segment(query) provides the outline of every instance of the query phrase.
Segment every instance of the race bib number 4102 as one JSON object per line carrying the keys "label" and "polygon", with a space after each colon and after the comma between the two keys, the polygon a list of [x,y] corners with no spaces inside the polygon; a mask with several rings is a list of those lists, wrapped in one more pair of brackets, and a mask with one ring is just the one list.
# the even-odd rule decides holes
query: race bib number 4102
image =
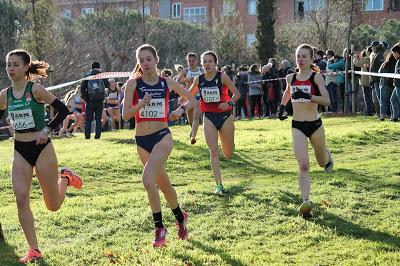
{"label": "race bib number 4102", "polygon": [[220,91],[218,87],[206,87],[201,90],[201,95],[205,103],[213,103],[220,102],[221,100],[220,95]]}
{"label": "race bib number 4102", "polygon": [[[140,109],[139,113],[139,117],[142,118],[164,118],[166,117],[165,110],[165,99],[161,98],[163,99],[151,99],[150,103],[144,107]],[[141,99],[140,98],[139,103],[143,100]]]}
{"label": "race bib number 4102", "polygon": [[9,113],[10,117],[13,122],[14,128],[16,130],[23,130],[35,128],[35,124],[31,109],[25,109],[23,110],[10,111]]}
{"label": "race bib number 4102", "polygon": [[[311,94],[311,85],[292,85],[291,88],[291,94],[299,90],[303,91],[304,93]],[[309,99],[299,98],[301,99],[292,99],[292,102],[311,102],[311,100]]]}

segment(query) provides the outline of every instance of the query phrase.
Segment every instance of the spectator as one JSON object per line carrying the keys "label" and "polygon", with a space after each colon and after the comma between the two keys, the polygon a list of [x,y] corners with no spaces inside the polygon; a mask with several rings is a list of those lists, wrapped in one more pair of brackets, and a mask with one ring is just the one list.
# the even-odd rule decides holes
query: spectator
{"label": "spectator", "polygon": [[[400,95],[400,79],[394,79],[393,82],[394,87],[395,87],[391,96],[391,103],[392,117],[391,117],[393,122],[398,122],[399,116]],[[393,55],[396,60],[395,71],[394,73],[399,74],[400,74],[400,41],[399,43],[395,44],[391,50],[391,51]]]}
{"label": "spectator", "polygon": [[[279,104],[280,104],[282,95],[282,91],[281,82],[278,80],[273,80],[272,83],[272,94],[269,95],[270,109],[271,113],[271,117],[275,118],[277,113]],[[270,58],[268,62],[271,64],[270,74],[270,78],[273,79],[278,79],[279,77],[279,71],[277,67],[277,63],[275,58]]]}
{"label": "spectator", "polygon": [[248,79],[248,69],[247,65],[241,65],[237,74],[236,84],[241,96],[240,97],[238,101],[236,103],[236,111],[237,111],[236,115],[236,119],[239,120],[239,119],[247,117],[248,113],[247,110],[246,101],[248,93],[248,87],[247,83]]}
{"label": "spectator", "polygon": [[[102,125],[102,115],[104,107],[105,93],[105,88],[109,86],[107,79],[99,79],[97,80],[84,80],[81,85],[82,97],[86,102],[86,109],[85,138],[90,139],[91,130],[92,122],[95,116],[96,125],[95,130],[95,139],[99,139],[101,135]],[[101,73],[100,66],[99,62],[94,61],[91,65],[91,70],[87,76],[95,75]]]}
{"label": "spectator", "polygon": [[[368,75],[361,75],[361,77],[359,81],[361,86],[362,86],[363,91],[364,103],[365,106],[364,115],[368,116],[372,116],[373,112],[372,90],[370,86],[369,77]],[[361,53],[362,54],[357,54],[353,60],[354,65],[361,68],[361,71],[365,72],[369,71],[368,67],[370,60],[369,56],[372,51],[372,50],[369,46],[369,50],[368,52],[368,48]]]}
{"label": "spectator", "polygon": [[[371,74],[372,73],[378,73],[379,69],[382,64],[384,60],[383,51],[384,53],[384,46],[377,41],[372,41],[371,46],[373,51],[370,57],[370,62],[369,66]],[[370,76],[370,82],[371,86],[373,89],[373,99],[374,101],[375,109],[377,116],[380,116],[380,77],[372,76]]]}
{"label": "spectator", "polygon": [[[393,79],[389,78],[383,78],[383,76],[380,80],[380,121],[384,121],[386,113],[387,113],[389,105],[390,105],[390,99],[393,89]],[[394,73],[395,71],[396,61],[397,61],[393,54],[389,53],[379,69],[379,73]]]}
{"label": "spectator", "polygon": [[[338,55],[335,55],[334,58],[335,62],[328,65],[327,69],[334,71],[334,72],[343,71],[345,68],[345,63],[344,58]],[[345,86],[345,82],[344,75],[343,74],[340,74],[336,75],[336,82],[339,87],[339,93],[341,101],[342,106],[342,110],[344,113],[344,102]]]}
{"label": "spectator", "polygon": [[254,118],[255,117],[255,113],[256,107],[258,112],[257,115],[258,118],[261,114],[261,98],[263,94],[263,92],[261,86],[261,82],[260,82],[262,78],[261,74],[259,70],[259,66],[257,64],[253,64],[252,66],[251,64],[250,70],[248,73],[248,82],[256,82],[254,83],[250,83],[249,86],[249,94],[250,114],[250,118]]}
{"label": "spectator", "polygon": [[[168,104],[169,116],[178,106],[178,96],[175,91],[171,90],[169,95]],[[163,69],[161,72],[161,77],[171,77],[172,79],[172,70],[170,69]],[[175,125],[177,121],[173,121],[169,120],[168,123],[169,126]]]}
{"label": "spectator", "polygon": [[114,79],[110,79],[108,80],[109,84],[109,88],[106,91],[106,102],[107,112],[111,120],[111,130],[113,131],[120,128],[120,102],[119,91],[117,88],[116,83]]}
{"label": "spectator", "polygon": [[337,88],[338,90],[337,77],[333,75],[329,75],[329,74],[333,72],[333,71],[330,66],[335,63],[334,58],[335,54],[333,50],[327,50],[326,53],[327,63],[325,68],[328,75],[327,76],[325,76],[325,82],[330,99],[330,106],[328,110],[329,110],[334,113],[337,113],[338,105]]}
{"label": "spectator", "polygon": [[324,58],[324,52],[322,50],[318,50],[315,54],[315,59],[314,63],[318,66],[321,72],[325,72],[326,71],[327,63],[325,59]]}
{"label": "spectator", "polygon": [[[278,73],[279,74],[279,78],[285,78],[281,80],[281,88],[286,89],[287,86],[286,81],[286,77],[288,74],[295,73],[294,69],[291,67],[291,63],[287,60],[283,60],[280,65]],[[286,106],[285,109],[287,113],[291,115],[293,113],[291,100],[289,101]]]}
{"label": "spectator", "polygon": [[[262,96],[265,109],[263,117],[270,117],[272,113],[272,103],[269,101],[273,99],[274,94],[273,89],[273,85],[271,81],[263,81],[262,84],[263,96]],[[269,63],[265,65],[264,65],[261,70],[262,76],[262,80],[268,80],[272,79],[271,71],[272,65],[273,64]]]}

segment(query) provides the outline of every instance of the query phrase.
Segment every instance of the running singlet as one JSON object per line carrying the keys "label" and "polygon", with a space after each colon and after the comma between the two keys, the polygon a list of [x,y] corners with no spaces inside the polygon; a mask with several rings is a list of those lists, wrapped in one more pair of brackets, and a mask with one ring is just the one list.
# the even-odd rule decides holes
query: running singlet
{"label": "running singlet", "polygon": [[135,93],[134,91],[133,106],[141,102],[146,93],[152,95],[152,98],[149,104],[139,110],[135,115],[136,124],[142,121],[153,121],[168,122],[168,111],[169,89],[167,83],[165,79],[159,76],[159,81],[156,85],[152,86],[146,84],[140,77],[136,79],[137,83]]}
{"label": "running singlet", "polygon": [[186,71],[187,72],[186,77],[191,78],[197,77],[198,76],[202,74],[203,73],[200,67],[197,67],[197,71],[191,71],[190,68],[187,68]]}
{"label": "running singlet", "polygon": [[119,99],[118,90],[108,90],[108,95],[107,95],[109,98],[109,100],[117,100]]}
{"label": "running singlet", "polygon": [[12,93],[13,89],[12,86],[7,89],[7,98],[8,112],[9,116],[12,121],[13,127],[17,133],[21,133],[41,131],[45,125],[45,121],[44,117],[45,113],[44,104],[37,102],[33,95],[32,91],[32,87],[34,83],[30,81],[28,83],[24,93],[21,99],[16,99]]}
{"label": "running singlet", "polygon": [[[314,80],[315,78],[315,72],[313,72],[309,79],[304,81],[300,81],[296,79],[296,74],[294,74],[291,84],[290,89],[291,89],[291,93],[292,95],[295,91],[300,90],[308,94],[319,96],[321,95],[319,89]],[[302,98],[298,99],[292,99],[293,104],[294,103],[299,102],[311,102],[311,100]]]}
{"label": "running singlet", "polygon": [[231,99],[228,94],[228,88],[224,83],[223,85],[221,77],[222,73],[218,71],[215,76],[211,81],[206,80],[204,74],[199,75],[199,83],[198,87],[201,98],[200,99],[200,108],[202,112],[213,112],[218,113],[230,111],[232,108],[230,105],[228,109],[223,110],[218,107],[220,103],[227,102]]}

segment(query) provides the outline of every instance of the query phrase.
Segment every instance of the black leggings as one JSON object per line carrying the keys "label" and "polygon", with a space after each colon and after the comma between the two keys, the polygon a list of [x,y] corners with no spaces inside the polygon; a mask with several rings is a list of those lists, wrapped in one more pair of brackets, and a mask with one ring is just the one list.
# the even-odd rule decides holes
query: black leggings
{"label": "black leggings", "polygon": [[235,115],[240,117],[242,113],[242,109],[244,109],[245,116],[247,116],[248,115],[246,103],[245,99],[240,98],[236,103],[237,109],[236,107],[237,114]]}

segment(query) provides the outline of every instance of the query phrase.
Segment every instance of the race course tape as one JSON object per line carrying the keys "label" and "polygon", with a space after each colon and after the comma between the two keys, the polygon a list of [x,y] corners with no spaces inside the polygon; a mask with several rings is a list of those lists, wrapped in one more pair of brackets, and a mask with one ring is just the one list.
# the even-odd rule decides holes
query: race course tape
{"label": "race course tape", "polygon": [[49,87],[45,88],[49,91],[50,91],[61,88],[71,86],[77,83],[81,82],[85,80],[107,79],[114,78],[126,78],[130,76],[131,72],[105,72],[96,75],[90,76],[77,80]]}

